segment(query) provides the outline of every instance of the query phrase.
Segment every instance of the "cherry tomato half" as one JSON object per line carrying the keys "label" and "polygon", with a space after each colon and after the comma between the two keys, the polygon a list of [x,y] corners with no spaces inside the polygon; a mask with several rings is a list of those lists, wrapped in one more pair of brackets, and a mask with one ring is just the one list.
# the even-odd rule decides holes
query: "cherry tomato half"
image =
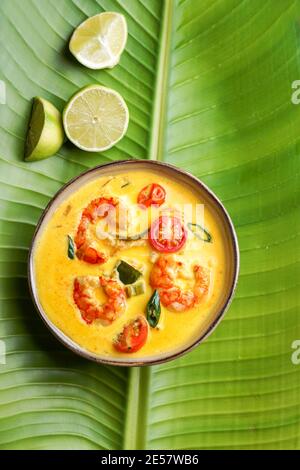
{"label": "cherry tomato half", "polygon": [[164,253],[173,253],[178,251],[185,245],[187,238],[187,232],[183,225],[181,221],[178,217],[163,215],[158,218],[151,226],[150,231],[150,242],[153,248],[158,251]]}
{"label": "cherry tomato half", "polygon": [[152,205],[161,206],[165,201],[166,196],[166,192],[164,188],[160,185],[155,183],[152,183],[143,188],[140,192],[138,196],[138,204],[146,208],[150,207]]}
{"label": "cherry tomato half", "polygon": [[145,318],[141,314],[136,319],[125,325],[123,330],[117,337],[114,343],[114,348],[120,352],[127,353],[132,353],[137,351],[143,347],[146,342],[148,334],[148,324]]}

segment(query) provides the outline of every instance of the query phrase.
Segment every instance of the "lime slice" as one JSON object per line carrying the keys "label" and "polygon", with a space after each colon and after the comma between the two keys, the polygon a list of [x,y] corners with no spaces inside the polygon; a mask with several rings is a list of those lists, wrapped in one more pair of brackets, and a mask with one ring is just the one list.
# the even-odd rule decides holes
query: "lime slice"
{"label": "lime slice", "polygon": [[104,12],[96,15],[88,19],[76,28],[71,38],[69,45],[69,49],[79,62],[92,69],[113,68],[119,61],[122,53],[125,47],[127,39],[127,24],[124,16],[118,13],[112,12]]}
{"label": "lime slice", "polygon": [[72,97],[63,112],[63,123],[66,134],[70,141],[83,150],[94,152],[104,151],[110,148],[122,139],[128,128],[129,114],[127,106],[120,94],[113,90],[99,85],[92,85],[82,89]]}
{"label": "lime slice", "polygon": [[60,113],[54,105],[48,101],[39,97],[35,97],[33,100],[33,104],[25,145],[25,161],[38,161],[49,157],[55,154],[61,147],[64,141],[64,134],[61,115]]}

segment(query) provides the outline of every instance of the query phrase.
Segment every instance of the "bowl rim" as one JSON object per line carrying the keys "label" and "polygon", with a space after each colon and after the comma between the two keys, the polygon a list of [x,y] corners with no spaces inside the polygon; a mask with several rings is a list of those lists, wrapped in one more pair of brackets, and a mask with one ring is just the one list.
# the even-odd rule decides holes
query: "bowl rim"
{"label": "bowl rim", "polygon": [[[99,165],[88,169],[71,179],[58,190],[49,201],[42,213],[38,221],[34,231],[29,249],[27,261],[27,277],[30,293],[34,306],[43,322],[51,332],[63,345],[76,354],[84,358],[100,364],[124,367],[135,367],[156,365],[174,360],[193,350],[211,335],[224,317],[233,299],[238,282],[240,267],[240,253],[237,235],[232,221],[230,216],[223,204],[210,188],[209,188],[199,179],[189,172],[169,163],[162,162],[154,160],[132,159],[128,160],[120,160]],[[60,195],[71,185],[85,176],[91,173],[96,172],[104,167],[127,166],[138,163],[142,164],[155,168],[164,167],[191,179],[205,192],[206,192],[213,202],[223,214],[228,226],[228,230],[233,251],[233,278],[224,302],[214,319],[200,336],[188,346],[176,352],[164,357],[151,360],[146,360],[146,358],[137,358],[137,360],[125,361],[119,361],[112,358],[107,358],[101,357],[85,349],[68,336],[51,322],[46,313],[41,310],[37,300],[34,288],[33,257],[36,239],[42,224],[49,210]]]}

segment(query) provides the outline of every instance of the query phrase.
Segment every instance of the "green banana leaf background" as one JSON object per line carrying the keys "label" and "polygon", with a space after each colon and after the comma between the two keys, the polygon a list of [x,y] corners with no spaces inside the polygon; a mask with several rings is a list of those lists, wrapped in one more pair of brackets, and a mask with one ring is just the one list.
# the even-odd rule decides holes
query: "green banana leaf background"
{"label": "green banana leaf background", "polygon": [[[0,79],[6,84],[6,104],[0,104],[0,300],[0,337],[6,344],[6,364],[0,365],[0,449],[300,449],[300,367],[292,364],[292,343],[300,337],[300,176],[300,109],[291,102],[293,80],[300,79],[300,6],[298,0],[113,0],[0,0]],[[36,222],[49,199],[70,178],[95,165],[128,158],[158,159],[174,164],[191,172],[211,187],[225,204],[236,226],[241,250],[241,273],[235,299],[225,318],[212,336],[193,352],[173,362],[149,368],[128,369],[102,366],[78,358],[60,345],[40,321],[29,296],[26,273],[27,253]],[[131,118],[127,136],[114,148],[101,154],[83,153],[67,142],[56,157],[30,164],[22,162],[24,142],[32,97],[38,95],[50,100],[60,109],[77,89],[91,83],[106,85],[119,91],[128,103]],[[129,29],[128,43],[119,65],[108,71],[92,71],[78,64],[68,52],[68,41],[74,28],[88,16],[110,10],[124,13]]]}

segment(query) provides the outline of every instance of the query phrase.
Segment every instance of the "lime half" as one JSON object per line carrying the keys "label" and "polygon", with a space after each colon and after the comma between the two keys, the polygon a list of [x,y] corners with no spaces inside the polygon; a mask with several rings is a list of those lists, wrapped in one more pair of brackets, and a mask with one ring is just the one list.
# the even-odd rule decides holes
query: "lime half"
{"label": "lime half", "polygon": [[83,150],[94,152],[104,151],[110,148],[122,139],[128,128],[129,114],[127,106],[121,95],[115,91],[99,85],[92,85],[82,89],[72,97],[63,112],[63,123],[66,134],[70,141]]}
{"label": "lime half", "polygon": [[127,39],[127,25],[125,17],[121,14],[113,12],[104,12],[96,15],[86,20],[76,28],[71,38],[69,45],[69,49],[79,62],[92,69],[113,68],[119,61],[122,53],[125,47]]}
{"label": "lime half", "polygon": [[54,105],[48,101],[39,97],[35,97],[33,100],[33,104],[25,145],[25,161],[38,161],[49,157],[55,154],[61,147],[64,141],[64,134],[61,115],[60,113]]}

